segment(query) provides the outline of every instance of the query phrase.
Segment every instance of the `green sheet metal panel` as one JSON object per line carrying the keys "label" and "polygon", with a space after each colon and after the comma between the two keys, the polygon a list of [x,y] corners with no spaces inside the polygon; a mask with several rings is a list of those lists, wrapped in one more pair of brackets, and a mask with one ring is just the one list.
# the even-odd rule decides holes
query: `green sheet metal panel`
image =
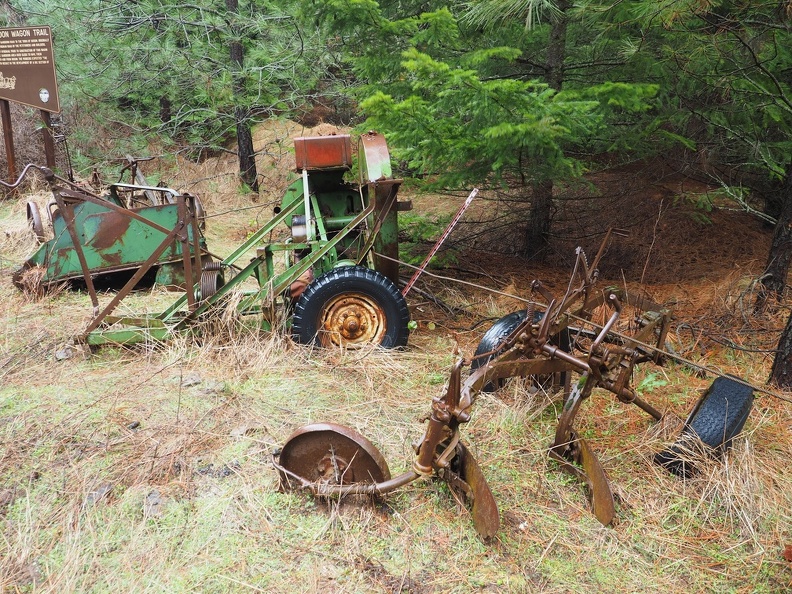
{"label": "green sheet metal panel", "polygon": [[[84,202],[74,206],[76,232],[83,250],[87,264],[92,274],[97,274],[134,269],[143,264],[166,237],[165,233],[125,214],[90,202]],[[54,238],[42,245],[23,267],[42,266],[46,271],[41,283],[49,283],[83,277],[77,252],[62,216],[57,213],[53,219]],[[178,206],[174,204],[133,209],[137,214],[164,228],[173,229],[178,222]],[[176,241],[157,259],[160,263],[181,260],[182,251],[180,242]],[[188,233],[192,246],[192,229],[188,226]]]}

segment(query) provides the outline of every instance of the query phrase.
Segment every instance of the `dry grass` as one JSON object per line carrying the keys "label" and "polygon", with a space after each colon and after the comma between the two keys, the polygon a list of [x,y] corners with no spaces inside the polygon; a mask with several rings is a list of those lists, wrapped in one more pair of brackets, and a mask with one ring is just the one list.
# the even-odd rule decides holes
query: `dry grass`
{"label": "dry grass", "polygon": [[[558,396],[534,390],[525,382],[512,381],[496,394],[480,396],[463,437],[482,466],[498,502],[503,526],[494,542],[484,543],[477,537],[466,509],[459,507],[444,483],[418,481],[369,505],[358,501],[322,503],[300,493],[280,493],[270,456],[299,425],[329,420],[356,428],[382,450],[394,475],[407,469],[432,398],[441,393],[456,348],[469,357],[487,326],[476,322],[516,309],[513,301],[436,280],[431,285],[449,302],[471,312],[453,319],[418,296],[410,296],[413,315],[422,322],[405,352],[319,350],[293,344],[285,331],[260,332],[234,314],[233,299],[202,328],[201,336],[127,348],[104,348],[92,353],[68,344],[91,316],[87,296],[72,292],[48,293],[34,300],[11,286],[10,274],[33,246],[24,242],[24,207],[0,206],[2,268],[0,292],[3,332],[0,344],[0,592],[130,591],[273,592],[783,592],[792,586],[792,568],[782,552],[792,541],[792,482],[786,467],[792,456],[792,410],[787,402],[759,395],[745,430],[723,460],[700,460],[700,473],[685,481],[652,464],[652,455],[674,440],[689,409],[713,379],[675,362],[659,369],[643,364],[633,378],[645,398],[666,413],[662,423],[597,391],[585,405],[577,427],[601,458],[617,498],[617,525],[603,529],[590,513],[585,490],[546,457],[560,406]],[[705,281],[641,287],[660,301],[677,294],[680,304],[670,344],[683,356],[763,385],[769,369],[769,356],[755,351],[772,343],[786,316],[782,309],[758,318],[744,315],[750,299],[750,271],[732,268]],[[529,286],[520,271],[488,271],[497,289]],[[135,296],[129,311],[153,307],[168,296],[155,291]],[[251,203],[238,195],[230,205]],[[563,270],[548,273],[562,280]]]}

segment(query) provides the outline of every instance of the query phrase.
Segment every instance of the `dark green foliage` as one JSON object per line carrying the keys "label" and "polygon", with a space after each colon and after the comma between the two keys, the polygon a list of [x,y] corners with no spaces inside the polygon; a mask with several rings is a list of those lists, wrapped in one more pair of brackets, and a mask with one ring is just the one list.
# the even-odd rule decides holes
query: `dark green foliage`
{"label": "dark green foliage", "polygon": [[[418,5],[367,0],[313,0],[304,4],[343,50],[359,83],[352,89],[366,118],[364,127],[377,129],[387,134],[393,153],[403,161],[409,174],[422,178],[425,188],[455,188],[496,184],[532,208],[527,218],[535,222],[518,241],[526,252],[542,248],[534,240],[547,235],[551,221],[553,183],[578,177],[586,169],[588,158],[607,151],[621,151],[632,156],[648,153],[648,144],[675,142],[675,137],[660,133],[656,115],[658,85],[643,79],[614,80],[608,77],[609,68],[628,62],[613,55],[617,40],[601,34],[607,27],[593,27],[587,12],[564,3],[536,2],[422,3]],[[567,40],[551,41],[558,30],[552,23],[563,16],[569,24]],[[554,76],[550,76],[551,60],[560,58]]]}
{"label": "dark green foliage", "polygon": [[[412,212],[400,214],[400,227],[399,236],[400,258],[412,265],[417,266],[421,264],[433,245],[442,235],[451,219],[450,215],[433,216]],[[456,262],[457,256],[454,250],[445,249],[430,260],[430,266],[440,266]]]}
{"label": "dark green foliage", "polygon": [[[98,0],[55,0],[44,2],[23,0],[18,4],[31,23],[46,23],[53,27],[58,74],[66,109],[87,105],[99,118],[119,121],[125,133],[156,133],[190,147],[197,157],[222,148],[235,133],[235,108],[255,119],[288,112],[305,102],[308,90],[315,86],[315,72],[320,71],[323,62],[305,58],[313,40],[298,29],[288,10],[288,5],[255,0],[239,2],[238,12],[228,11],[225,2],[183,3],[166,0],[141,0],[134,2],[109,3]],[[242,45],[245,57],[242,70],[230,59],[229,47],[234,41]]]}

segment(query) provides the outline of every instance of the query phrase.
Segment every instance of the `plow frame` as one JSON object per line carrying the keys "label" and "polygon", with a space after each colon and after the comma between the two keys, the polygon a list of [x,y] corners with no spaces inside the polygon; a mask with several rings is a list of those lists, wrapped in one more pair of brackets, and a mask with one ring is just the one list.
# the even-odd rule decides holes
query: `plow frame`
{"label": "plow frame", "polygon": [[[484,539],[494,537],[500,526],[497,503],[478,464],[461,440],[460,427],[469,421],[477,397],[488,383],[514,377],[553,376],[555,388],[563,388],[564,403],[549,455],[560,463],[562,468],[583,481],[590,490],[595,517],[606,526],[614,519],[613,497],[605,473],[591,447],[574,432],[573,424],[582,404],[597,386],[613,393],[620,402],[634,404],[658,420],[662,414],[642,399],[629,384],[635,365],[646,361],[662,364],[662,350],[672,317],[671,311],[645,299],[633,297],[614,287],[596,288],[598,277],[597,266],[611,235],[609,231],[594,261],[590,266],[582,249],[577,248],[575,265],[567,291],[561,299],[555,299],[539,281],[533,282],[532,291],[549,301],[546,306],[533,302],[528,305],[524,321],[506,336],[495,351],[480,354],[490,360],[463,379],[461,370],[467,361],[459,356],[453,366],[443,394],[433,399],[424,434],[414,447],[415,455],[410,470],[387,481],[363,481],[347,484],[335,484],[327,480],[310,480],[300,474],[310,461],[298,468],[282,464],[276,454],[272,462],[280,474],[282,488],[302,488],[317,496],[382,495],[421,478],[435,476],[446,481],[456,495],[472,504],[471,513],[476,530]],[[628,335],[613,330],[625,303],[638,308],[637,331]],[[592,322],[593,311],[605,305],[611,313],[604,326]],[[563,331],[573,333],[573,339],[567,351],[552,343]],[[581,375],[577,382],[570,382],[573,371]],[[543,309],[544,313],[537,322],[537,308]],[[338,431],[351,431],[338,425]]]}

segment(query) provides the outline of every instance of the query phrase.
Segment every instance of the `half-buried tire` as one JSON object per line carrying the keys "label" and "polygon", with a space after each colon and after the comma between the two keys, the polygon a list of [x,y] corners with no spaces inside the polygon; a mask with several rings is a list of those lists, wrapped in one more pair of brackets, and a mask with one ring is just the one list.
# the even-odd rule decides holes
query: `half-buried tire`
{"label": "half-buried tire", "polygon": [[[526,318],[527,310],[521,310],[509,314],[497,320],[482,337],[474,354],[470,369],[471,373],[488,363],[503,352],[503,343],[508,337]],[[565,328],[561,333],[551,338],[550,343],[565,351],[569,351],[571,341],[569,328]],[[497,380],[497,382],[489,382],[482,388],[482,392],[493,392],[504,385],[505,380]],[[545,312],[535,312],[533,320],[537,324],[543,317]]]}
{"label": "half-buried tire", "polygon": [[753,401],[753,388],[729,377],[718,377],[699,400],[686,421],[680,434],[675,443],[665,450],[655,455],[654,462],[680,477],[691,477],[696,471],[694,460],[704,455],[717,457],[730,448],[734,437],[738,435],[743,428],[751,410]]}

